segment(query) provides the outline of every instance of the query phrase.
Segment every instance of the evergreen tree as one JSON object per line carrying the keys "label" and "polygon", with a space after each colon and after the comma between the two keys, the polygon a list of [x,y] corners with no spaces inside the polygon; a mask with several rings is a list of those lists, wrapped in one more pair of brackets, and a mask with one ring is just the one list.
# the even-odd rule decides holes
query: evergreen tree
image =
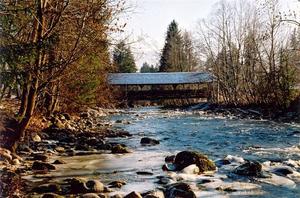
{"label": "evergreen tree", "polygon": [[132,53],[130,48],[125,46],[127,45],[122,41],[121,42],[117,44],[116,48],[114,49],[113,56],[113,60],[114,64],[116,67],[116,72],[121,73],[133,73],[137,71],[137,70],[133,54]]}
{"label": "evergreen tree", "polygon": [[144,63],[143,64],[140,70],[141,73],[153,73],[158,71],[158,68],[153,66],[152,64],[151,66],[146,62]]}
{"label": "evergreen tree", "polygon": [[179,30],[177,22],[174,19],[170,24],[168,28],[164,47],[163,48],[160,60],[160,64],[159,71],[162,72],[181,72],[194,71],[198,63],[195,53],[193,43],[190,35],[186,32],[182,37],[181,31]]}

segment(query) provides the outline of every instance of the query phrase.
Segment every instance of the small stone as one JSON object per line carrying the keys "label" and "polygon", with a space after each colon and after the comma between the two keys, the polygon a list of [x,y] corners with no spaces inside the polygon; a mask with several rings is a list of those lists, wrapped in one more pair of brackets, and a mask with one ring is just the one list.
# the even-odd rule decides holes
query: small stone
{"label": "small stone", "polygon": [[70,184],[70,189],[71,193],[88,193],[89,191],[88,187],[86,185],[86,180],[81,178],[70,178],[72,179],[67,179],[69,186]]}
{"label": "small stone", "polygon": [[32,140],[35,142],[41,142],[42,139],[41,138],[39,135],[36,134],[32,136]]}
{"label": "small stone", "polygon": [[59,153],[64,153],[65,152],[65,148],[63,147],[57,146],[56,148],[55,146],[55,151],[57,151]]}
{"label": "small stone", "polygon": [[119,181],[114,181],[108,184],[110,187],[111,188],[120,188],[124,185],[126,185],[126,182],[121,180],[117,180]]}
{"label": "small stone", "polygon": [[66,162],[65,161],[61,159],[59,159],[55,160],[52,164],[66,164]]}
{"label": "small stone", "polygon": [[130,153],[129,149],[126,147],[119,144],[115,146],[111,149],[111,150],[113,154],[119,154],[126,153]]}
{"label": "small stone", "polygon": [[156,145],[160,143],[159,141],[148,137],[145,137],[141,139],[140,143],[144,145]]}
{"label": "small stone", "polygon": [[130,193],[125,196],[124,198],[142,198],[141,194],[134,191]]}

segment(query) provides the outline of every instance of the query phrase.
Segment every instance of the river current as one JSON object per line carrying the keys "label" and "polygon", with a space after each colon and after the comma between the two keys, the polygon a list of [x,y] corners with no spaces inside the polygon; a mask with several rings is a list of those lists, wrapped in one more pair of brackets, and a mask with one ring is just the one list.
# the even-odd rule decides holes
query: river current
{"label": "river current", "polygon": [[[129,154],[123,154],[117,155],[107,154],[83,156],[63,157],[67,164],[61,167],[53,176],[75,176],[100,178],[101,182],[108,183],[115,180],[124,180],[128,183],[116,192],[125,194],[134,190],[141,192],[162,187],[157,183],[158,178],[165,177],[170,178],[170,181],[183,181],[191,184],[195,190],[197,196],[202,197],[300,197],[300,125],[279,123],[265,120],[238,119],[233,117],[226,117],[211,115],[206,115],[199,112],[164,110],[155,107],[143,108],[130,109],[122,113],[106,118],[116,128],[120,128],[130,132],[134,136],[127,138],[120,138],[108,140],[126,144],[133,152]],[[268,172],[280,167],[291,167],[294,173],[286,176],[277,175],[272,173],[272,177],[262,179],[258,178],[232,177],[231,173],[234,166],[222,166],[216,172],[209,175],[197,175],[182,173],[164,173],[161,168],[164,163],[164,158],[169,155],[173,155],[184,150],[194,150],[202,152],[214,161],[225,158],[230,160],[237,165],[241,164],[245,159],[258,161],[263,164],[263,169]],[[139,143],[142,137],[149,137],[159,140],[161,144],[154,146],[143,146]],[[117,123],[116,120],[127,120],[130,124]],[[208,178],[213,182],[203,184],[202,180]],[[220,190],[220,187],[233,189],[229,192]],[[142,171],[152,173],[141,175],[136,173]]]}

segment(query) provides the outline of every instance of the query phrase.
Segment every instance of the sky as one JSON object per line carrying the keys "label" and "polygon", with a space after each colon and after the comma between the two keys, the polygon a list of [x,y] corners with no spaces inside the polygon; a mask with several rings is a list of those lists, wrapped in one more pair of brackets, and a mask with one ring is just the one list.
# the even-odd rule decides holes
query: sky
{"label": "sky", "polygon": [[[195,30],[197,23],[200,19],[207,18],[212,11],[215,4],[221,0],[128,0],[128,5],[131,7],[132,11],[128,13],[128,16],[126,20],[127,25],[124,32],[122,35],[123,38],[127,38],[131,44],[131,48],[134,54],[138,69],[139,69],[144,61],[155,65],[159,60],[159,53],[163,47],[167,28],[170,23],[173,19],[177,21],[180,29],[190,31]],[[289,9],[293,9],[294,3],[298,0],[282,0],[285,7]]]}

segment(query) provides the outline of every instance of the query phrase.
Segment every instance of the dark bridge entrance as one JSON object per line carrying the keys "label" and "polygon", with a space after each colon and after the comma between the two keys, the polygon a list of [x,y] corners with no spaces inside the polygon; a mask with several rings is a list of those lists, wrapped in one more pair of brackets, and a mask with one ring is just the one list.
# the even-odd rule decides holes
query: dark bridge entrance
{"label": "dark bridge entrance", "polygon": [[139,101],[154,101],[156,102],[164,100],[193,100],[196,104],[200,100],[209,100],[211,96],[211,85],[213,78],[210,73],[200,72],[161,72],[157,73],[119,73],[109,74],[108,79],[109,84],[113,86],[117,87],[123,92],[123,96],[126,100],[130,102]]}

